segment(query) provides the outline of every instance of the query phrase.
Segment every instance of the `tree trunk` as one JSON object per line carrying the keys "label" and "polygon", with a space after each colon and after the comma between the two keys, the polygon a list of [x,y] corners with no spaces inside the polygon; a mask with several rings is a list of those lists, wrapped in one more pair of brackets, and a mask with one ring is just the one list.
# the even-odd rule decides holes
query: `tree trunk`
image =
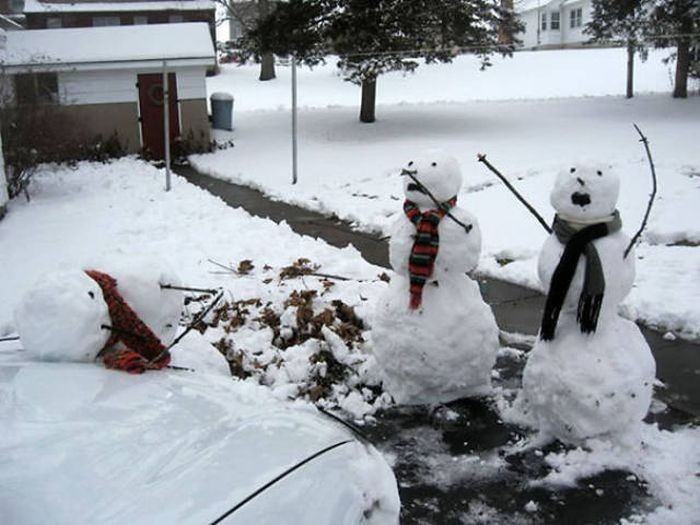
{"label": "tree trunk", "polygon": [[[264,53],[261,58],[261,66],[259,80],[264,81],[270,80],[276,78],[274,62],[274,55],[271,53]],[[258,0],[258,18],[261,20],[265,18],[269,15],[269,0]]]}
{"label": "tree trunk", "polygon": [[635,45],[633,39],[628,39],[627,44],[627,73],[626,94],[626,98],[633,98],[634,94],[634,81],[633,83],[634,75],[634,67]]}
{"label": "tree trunk", "polygon": [[276,78],[275,67],[274,63],[275,63],[274,55],[271,53],[264,53],[261,58],[261,66],[259,80],[264,81],[271,80]]}
{"label": "tree trunk", "polygon": [[360,116],[360,121],[364,123],[371,123],[375,121],[376,91],[376,77],[370,78],[362,81],[361,105]]}
{"label": "tree trunk", "polygon": [[687,88],[690,59],[690,48],[688,39],[684,38],[678,41],[677,48],[677,57],[673,97],[676,98],[687,98]]}

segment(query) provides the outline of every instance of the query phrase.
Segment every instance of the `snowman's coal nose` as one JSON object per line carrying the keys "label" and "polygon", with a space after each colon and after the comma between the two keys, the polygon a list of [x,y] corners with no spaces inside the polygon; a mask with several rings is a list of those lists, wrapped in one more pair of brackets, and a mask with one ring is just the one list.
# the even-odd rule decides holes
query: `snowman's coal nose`
{"label": "snowman's coal nose", "polygon": [[571,200],[573,204],[579,206],[583,207],[591,203],[590,194],[576,192],[571,195]]}
{"label": "snowman's coal nose", "polygon": [[407,186],[407,190],[410,191],[414,191],[418,192],[426,194],[425,193],[424,189],[421,185],[414,183],[409,183]]}

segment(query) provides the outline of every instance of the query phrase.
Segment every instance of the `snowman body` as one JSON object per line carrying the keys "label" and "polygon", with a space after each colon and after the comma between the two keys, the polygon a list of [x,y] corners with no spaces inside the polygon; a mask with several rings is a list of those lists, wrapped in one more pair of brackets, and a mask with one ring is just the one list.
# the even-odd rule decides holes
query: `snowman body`
{"label": "snowman body", "polygon": [[[576,442],[589,437],[618,432],[637,425],[645,416],[650,405],[655,374],[655,363],[649,347],[635,324],[620,317],[617,312],[619,304],[631,290],[635,274],[633,250],[625,259],[624,253],[630,239],[620,230],[592,241],[599,257],[605,282],[605,289],[595,332],[583,333],[577,320],[578,303],[583,288],[586,259],[585,254],[580,257],[562,306],[553,339],[547,341],[540,338],[531,352],[523,374],[523,389],[516,404],[540,430],[563,441]],[[559,216],[581,228],[610,219],[615,211],[620,181],[604,167],[583,165],[559,174],[550,200]],[[551,281],[565,248],[554,233],[546,239],[540,254],[538,272],[545,290],[550,290]]]}
{"label": "snowman body", "polygon": [[[476,218],[457,205],[449,211],[455,219],[467,226],[468,230],[447,215],[438,224],[439,246],[431,274],[423,288],[420,308],[412,309],[409,301],[410,276],[408,263],[415,240],[416,226],[402,212],[391,228],[390,259],[394,272],[390,285],[377,304],[373,322],[372,339],[375,356],[383,372],[385,388],[399,404],[429,404],[442,403],[465,397],[487,394],[490,390],[490,379],[498,348],[498,330],[492,312],[482,299],[478,285],[465,274],[476,267],[481,246],[480,230]],[[439,152],[430,152],[406,167],[422,185],[427,188],[439,202],[445,202],[456,195],[461,185],[461,175],[456,160]],[[413,202],[423,211],[436,208],[434,201],[416,188],[414,180],[406,176],[404,188],[407,199]]]}

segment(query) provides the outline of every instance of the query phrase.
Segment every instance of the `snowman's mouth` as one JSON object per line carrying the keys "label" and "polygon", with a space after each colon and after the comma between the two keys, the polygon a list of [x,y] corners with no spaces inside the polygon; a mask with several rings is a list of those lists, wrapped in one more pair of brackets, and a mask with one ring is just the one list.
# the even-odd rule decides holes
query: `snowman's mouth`
{"label": "snowman's mouth", "polygon": [[415,183],[409,183],[407,187],[408,192],[413,191],[419,192],[425,194],[426,194],[425,190],[424,190],[423,186]]}
{"label": "snowman's mouth", "polygon": [[576,192],[571,195],[571,200],[573,204],[579,206],[583,207],[591,203],[590,194]]}

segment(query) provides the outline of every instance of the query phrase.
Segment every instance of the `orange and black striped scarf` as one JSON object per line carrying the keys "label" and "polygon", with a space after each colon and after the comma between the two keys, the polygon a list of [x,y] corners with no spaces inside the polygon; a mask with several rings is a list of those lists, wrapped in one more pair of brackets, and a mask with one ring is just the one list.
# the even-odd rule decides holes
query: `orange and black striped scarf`
{"label": "orange and black striped scarf", "polygon": [[[96,281],[100,287],[107,305],[112,325],[110,329],[112,333],[103,350],[103,362],[107,368],[125,371],[131,374],[141,374],[147,369],[160,369],[168,365],[170,361],[170,355],[166,348],[148,326],[140,319],[138,315],[127,303],[118,291],[117,280],[105,273],[94,270],[89,270],[85,273]],[[119,350],[113,349],[120,340],[128,349]]]}
{"label": "orange and black striped scarf", "polygon": [[410,308],[414,310],[421,306],[423,289],[427,279],[432,276],[433,270],[439,247],[439,237],[438,228],[441,220],[456,204],[457,198],[456,196],[441,204],[438,209],[431,209],[421,212],[418,206],[410,200],[406,200],[404,204],[404,213],[416,228],[416,233],[408,263],[410,282]]}

